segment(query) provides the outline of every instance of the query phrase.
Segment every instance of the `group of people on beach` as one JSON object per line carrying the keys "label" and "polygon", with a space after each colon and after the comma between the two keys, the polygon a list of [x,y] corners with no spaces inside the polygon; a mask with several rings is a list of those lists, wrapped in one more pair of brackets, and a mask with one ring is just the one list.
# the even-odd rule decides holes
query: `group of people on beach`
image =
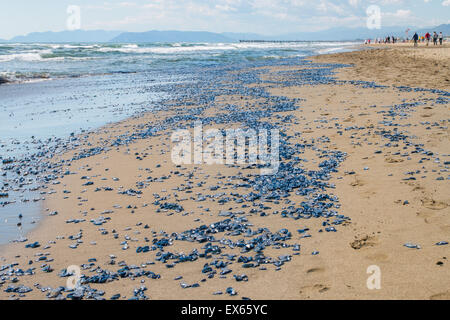
{"label": "group of people on beach", "polygon": [[413,37],[414,45],[416,47],[417,47],[419,42],[425,42],[426,40],[426,44],[428,47],[430,42],[432,39],[434,46],[437,46],[439,40],[439,43],[442,47],[444,38],[443,39],[443,34],[441,31],[438,35],[436,31],[435,31],[432,36],[428,31],[424,36],[421,37],[420,38],[416,31]]}
{"label": "group of people on beach", "polygon": [[[436,33],[438,32],[434,31],[432,36],[428,31],[424,36],[419,36],[417,32],[415,32],[411,40],[414,42],[414,46],[417,47],[420,42],[425,42],[428,47],[431,41],[433,41],[434,46],[443,45],[444,41],[444,37],[442,32]],[[393,36],[388,36],[384,39],[380,38],[377,38],[373,40],[369,39],[365,41],[365,44],[372,44],[370,43],[379,44],[394,44],[401,41],[405,43],[406,42],[410,42],[409,38],[403,39]]]}
{"label": "group of people on beach", "polygon": [[436,47],[438,44],[438,40],[440,45],[443,45],[443,34],[441,31],[438,36],[437,32],[435,32],[434,31],[433,36],[428,32],[424,36],[419,39],[423,42],[427,41],[426,42],[427,47],[432,39],[433,41],[433,43]]}
{"label": "group of people on beach", "polygon": [[382,43],[386,44],[390,43],[394,44],[398,42],[400,39],[400,38],[392,36],[387,36],[387,37],[383,39],[381,38],[377,38],[372,41],[372,39],[369,39],[365,41],[365,44],[372,44],[370,43],[378,44],[382,44]]}

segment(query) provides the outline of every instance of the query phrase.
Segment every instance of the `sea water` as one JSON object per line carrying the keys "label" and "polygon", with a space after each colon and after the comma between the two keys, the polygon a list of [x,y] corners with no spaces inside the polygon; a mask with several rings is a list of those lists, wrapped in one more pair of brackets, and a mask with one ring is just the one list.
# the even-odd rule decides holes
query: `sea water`
{"label": "sea water", "polygon": [[0,44],[0,76],[9,82],[0,86],[0,188],[8,191],[9,197],[0,199],[0,243],[23,239],[28,231],[36,225],[45,211],[40,200],[46,196],[35,190],[36,185],[31,178],[25,179],[20,188],[10,186],[23,176],[4,173],[2,161],[9,158],[19,162],[39,151],[42,146],[50,147],[58,141],[143,112],[150,112],[161,101],[168,98],[171,90],[164,90],[165,86],[196,81],[196,73],[202,68],[209,68],[258,62],[270,64],[273,60],[301,58],[319,54],[354,50],[355,42],[260,42],[254,43],[212,43],[96,44],[73,43],[69,44]]}

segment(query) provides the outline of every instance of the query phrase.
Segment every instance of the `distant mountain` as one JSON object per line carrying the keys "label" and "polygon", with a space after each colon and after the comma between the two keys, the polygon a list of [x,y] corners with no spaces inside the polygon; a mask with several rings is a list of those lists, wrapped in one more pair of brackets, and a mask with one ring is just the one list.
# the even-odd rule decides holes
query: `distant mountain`
{"label": "distant mountain", "polygon": [[108,42],[115,37],[122,33],[121,31],[112,31],[96,30],[90,31],[78,30],[73,31],[49,32],[41,32],[31,33],[27,35],[23,36],[18,36],[11,39],[10,42],[21,42],[28,43],[33,42],[48,43],[52,43],[87,42],[91,43],[96,42]]}
{"label": "distant mountain", "polygon": [[27,35],[15,37],[8,41],[0,39],[0,42],[20,42],[67,43],[71,42],[88,43],[99,42],[134,43],[157,42],[192,42],[229,43],[241,40],[255,40],[259,41],[263,40],[270,41],[278,40],[287,41],[331,41],[360,40],[378,38],[382,38],[390,36],[404,37],[406,29],[410,29],[408,36],[411,38],[415,31],[422,35],[428,32],[442,32],[446,36],[450,36],[450,24],[444,24],[439,26],[426,28],[404,27],[388,27],[377,30],[370,30],[366,28],[336,28],[323,31],[313,32],[297,32],[273,36],[268,36],[252,33],[231,33],[233,32],[218,33],[195,31],[163,31],[133,32],[107,31],[102,30],[88,31],[79,30],[75,31],[49,32],[45,32],[31,33]]}
{"label": "distant mountain", "polygon": [[445,35],[443,36],[450,36],[450,24],[441,24],[443,25],[435,26],[437,27],[424,28],[417,31],[419,34],[423,34],[427,32],[429,32],[431,33],[435,31],[438,33],[441,32]]}
{"label": "distant mountain", "polygon": [[185,31],[160,31],[152,30],[154,31],[142,32],[129,32],[123,33],[113,39],[112,38],[112,42],[123,43],[140,43],[163,42],[188,42],[192,43],[199,42],[220,43],[227,42],[235,42],[235,40],[225,36],[221,34],[209,32]]}

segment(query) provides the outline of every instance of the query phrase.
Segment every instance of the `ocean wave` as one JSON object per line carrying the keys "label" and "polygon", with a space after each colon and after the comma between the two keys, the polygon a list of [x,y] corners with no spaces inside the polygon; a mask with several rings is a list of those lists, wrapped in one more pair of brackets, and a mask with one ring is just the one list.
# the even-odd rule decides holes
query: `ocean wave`
{"label": "ocean wave", "polygon": [[287,52],[294,52],[305,49],[319,49],[323,52],[327,52],[325,48],[332,48],[337,51],[356,44],[355,42],[254,42],[244,42],[242,43],[219,43],[215,44],[201,43],[192,44],[188,43],[158,44],[150,44],[144,45],[130,44],[31,44],[9,45],[0,50],[0,62],[15,60],[32,61],[42,61],[43,59],[64,60],[64,58],[79,60],[86,60],[104,54],[116,54],[143,55],[147,54],[162,55],[171,55],[197,53],[208,53],[244,51],[263,51],[265,50]]}
{"label": "ocean wave", "polygon": [[51,80],[52,78],[50,74],[45,72],[0,72],[0,78],[6,79],[7,83],[23,83],[38,82],[42,81]]}
{"label": "ocean wave", "polygon": [[350,50],[358,42],[243,42],[239,43],[165,43],[140,44],[126,43],[121,44],[111,43],[85,44],[81,43],[59,44],[5,44],[0,47],[0,72],[10,72],[2,76],[13,82],[19,82],[38,81],[59,78],[76,77],[95,74],[107,74],[125,72],[139,72],[159,68],[163,70],[168,64],[183,67],[222,64],[238,63],[243,60],[254,61],[271,59],[298,58],[313,55]]}
{"label": "ocean wave", "polygon": [[212,52],[225,51],[254,50],[260,51],[265,50],[294,51],[308,48],[333,47],[339,46],[339,49],[357,44],[356,42],[275,42],[245,42],[241,43],[224,43],[210,44],[206,43],[200,44],[189,44],[183,43],[165,44],[146,46],[140,46],[131,44],[114,47],[105,46],[97,48],[96,51],[107,53],[110,52],[114,52],[132,54],[143,54],[147,53],[160,54],[178,54],[198,52],[208,51]]}
{"label": "ocean wave", "polygon": [[43,59],[39,53],[14,53],[16,54],[12,54],[0,55],[0,62],[5,62],[14,60],[33,61],[39,61]]}
{"label": "ocean wave", "polygon": [[317,53],[320,54],[336,53],[340,52],[347,51],[354,46],[345,46],[341,47],[336,47],[328,48],[317,50]]}
{"label": "ocean wave", "polygon": [[111,48],[112,47],[106,47],[98,48],[97,51],[102,52],[109,52],[130,53],[143,54],[147,53],[160,54],[170,54],[187,53],[205,51],[211,51],[238,50],[238,48],[234,46],[230,45],[204,45],[188,46],[176,45],[172,46],[150,47],[140,47],[136,45],[127,45],[127,46]]}
{"label": "ocean wave", "polygon": [[63,52],[57,53],[47,50],[36,52],[32,52],[18,53],[6,54],[0,55],[0,62],[7,62],[15,60],[28,62],[51,61],[76,60],[82,61],[83,60],[89,60],[96,59],[96,57],[85,54],[75,54],[71,52]]}

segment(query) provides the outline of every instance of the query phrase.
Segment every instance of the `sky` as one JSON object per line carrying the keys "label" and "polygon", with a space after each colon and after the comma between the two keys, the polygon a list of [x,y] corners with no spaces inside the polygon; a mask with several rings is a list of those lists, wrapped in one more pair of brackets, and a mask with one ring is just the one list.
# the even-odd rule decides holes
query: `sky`
{"label": "sky", "polygon": [[420,27],[434,26],[445,23],[450,23],[450,0],[127,0],[41,0],[37,1],[21,0],[8,1],[2,0],[0,4],[0,38],[7,39],[32,32],[55,31],[67,30],[67,21],[71,14],[67,12],[68,6],[78,6],[80,10],[80,27],[84,30],[115,30],[136,32],[154,30],[171,30],[256,33],[270,35],[289,33],[318,31],[338,27],[367,27],[367,7],[375,5],[379,7],[381,14],[381,27],[393,26]]}

